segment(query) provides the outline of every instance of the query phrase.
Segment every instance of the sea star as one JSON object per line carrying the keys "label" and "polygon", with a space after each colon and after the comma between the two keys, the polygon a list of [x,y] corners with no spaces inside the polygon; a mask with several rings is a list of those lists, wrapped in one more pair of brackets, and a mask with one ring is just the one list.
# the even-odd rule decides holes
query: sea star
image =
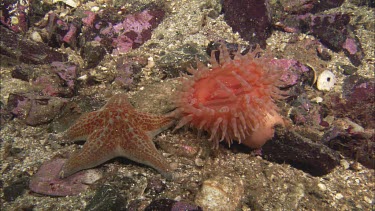
{"label": "sea star", "polygon": [[125,94],[117,94],[110,99],[104,107],[99,110],[82,115],[75,124],[70,127],[65,136],[71,141],[88,139],[80,152],[74,152],[63,166],[60,172],[60,177],[65,178],[81,170],[91,168],[103,163],[115,157],[125,157],[129,159],[152,167],[158,171],[168,179],[172,179],[172,174],[170,166],[166,160],[157,150],[152,140],[155,135],[170,127],[174,123],[174,119],[169,115],[160,116],[137,112],[129,102]]}

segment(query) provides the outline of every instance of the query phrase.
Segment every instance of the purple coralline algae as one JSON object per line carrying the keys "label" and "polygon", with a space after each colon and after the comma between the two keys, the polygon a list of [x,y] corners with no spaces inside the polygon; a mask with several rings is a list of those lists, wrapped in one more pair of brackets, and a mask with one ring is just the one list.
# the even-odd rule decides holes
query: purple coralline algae
{"label": "purple coralline algae", "polygon": [[120,63],[119,61],[116,67],[117,72],[115,80],[115,83],[124,88],[128,88],[133,84],[133,80],[132,76],[134,71],[135,65],[134,67],[134,62],[130,61],[125,61],[122,59],[120,59]]}
{"label": "purple coralline algae", "polygon": [[65,82],[69,89],[74,90],[75,86],[75,84],[74,83],[77,77],[77,67],[74,65],[61,62],[52,62],[51,65],[56,74]]}
{"label": "purple coralline algae", "polygon": [[107,52],[115,54],[124,53],[139,47],[146,41],[151,38],[151,32],[163,20],[165,13],[163,10],[154,8],[145,10],[131,14],[121,15],[123,11],[112,8],[107,8],[96,13],[89,11],[77,11],[78,16],[71,21],[61,20],[56,13],[52,12],[48,13],[43,20],[36,24],[41,32],[43,39],[52,47],[59,47],[64,44],[69,46],[75,49],[80,48],[80,53],[85,62],[85,68],[92,68],[99,64]]}
{"label": "purple coralline algae", "polygon": [[145,10],[139,13],[128,15],[124,18],[123,22],[115,24],[113,27],[114,32],[119,36],[113,39],[114,53],[124,53],[130,50],[138,47],[142,44],[147,40],[151,38],[151,30],[157,25],[159,21],[161,21],[164,15],[163,13],[147,10]]}
{"label": "purple coralline algae", "polygon": [[151,32],[162,20],[165,14],[163,10],[157,9],[150,10],[148,9],[132,14],[125,15],[124,17],[119,17],[117,10],[111,9],[107,9],[96,13],[89,11],[83,11],[82,13],[84,17],[75,19],[69,23],[58,18],[56,14],[50,12],[47,16],[49,20],[40,23],[40,26],[45,29],[49,33],[50,43],[58,46],[65,43],[73,47],[78,47],[83,46],[88,42],[95,41],[101,44],[109,51],[116,54],[121,53],[125,53],[142,45],[146,41],[151,38]]}
{"label": "purple coralline algae", "polygon": [[47,70],[44,72],[39,72],[36,76],[32,81],[33,85],[35,85],[36,89],[40,91],[42,95],[47,96],[71,97],[75,94],[76,88],[76,84],[75,82],[78,74],[78,70],[77,66],[69,63],[59,62],[52,62],[51,65],[52,68]]}
{"label": "purple coralline algae", "polygon": [[283,70],[284,70],[284,72],[281,77],[280,79],[284,82],[283,86],[289,87],[295,85],[303,80],[303,75],[307,73],[306,72],[310,71],[310,69],[296,60],[288,59],[273,59],[272,61],[271,59],[271,64],[276,66]]}
{"label": "purple coralline algae", "polygon": [[160,10],[145,10],[138,13],[126,15],[122,22],[105,22],[98,19],[97,23],[91,14],[88,15],[85,20],[90,26],[93,20],[94,22],[93,24],[96,29],[100,31],[95,38],[96,41],[100,41],[104,38],[111,38],[112,40],[113,53],[117,54],[120,53],[125,53],[142,45],[146,41],[151,38],[151,32],[162,20],[164,16],[164,11]]}

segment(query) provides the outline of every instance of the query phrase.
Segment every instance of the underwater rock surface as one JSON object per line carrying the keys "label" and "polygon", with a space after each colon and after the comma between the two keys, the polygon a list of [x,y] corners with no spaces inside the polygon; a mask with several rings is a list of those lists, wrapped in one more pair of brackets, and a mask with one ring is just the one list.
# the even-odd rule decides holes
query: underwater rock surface
{"label": "underwater rock surface", "polygon": [[[9,17],[21,17],[16,5],[8,8],[0,8],[7,20],[0,23],[1,33],[11,39],[6,43],[1,38],[0,71],[0,143],[1,147],[0,182],[2,210],[101,210],[138,210],[153,209],[176,210],[202,210],[211,205],[219,205],[240,210],[370,210],[374,204],[374,132],[375,123],[372,118],[374,99],[374,58],[373,31],[374,9],[371,1],[343,0],[318,1],[314,0],[260,1],[254,14],[247,14],[249,7],[238,6],[254,1],[180,0],[167,1],[151,0],[120,0],[112,4],[89,0],[73,7],[70,1],[22,1],[30,4],[27,14],[28,27],[16,32],[9,23]],[[289,92],[285,98],[275,101],[285,122],[286,129],[277,132],[276,137],[267,143],[263,149],[252,150],[240,144],[219,144],[218,149],[212,149],[208,134],[192,129],[167,130],[154,138],[155,145],[172,168],[176,179],[168,181],[151,168],[123,158],[115,158],[87,171],[94,179],[81,178],[83,171],[63,182],[56,176],[67,155],[82,148],[82,141],[71,143],[63,137],[65,131],[81,114],[98,110],[115,94],[126,93],[132,105],[143,112],[161,115],[173,111],[175,106],[171,98],[181,84],[181,75],[189,75],[186,69],[197,64],[196,59],[207,65],[212,51],[222,42],[226,43],[231,55],[240,47],[242,55],[248,52],[258,43],[265,47],[264,52],[271,54],[274,64],[288,70],[280,78],[287,84],[279,89]],[[325,70],[335,75],[335,83],[326,91],[318,90],[316,80]],[[138,23],[141,28],[124,29],[129,22]],[[155,25],[147,21],[151,11],[159,11],[152,14]],[[236,31],[228,17],[230,12],[233,24],[239,26]],[[21,0],[5,0],[13,5]],[[239,17],[251,23],[247,26]]]}

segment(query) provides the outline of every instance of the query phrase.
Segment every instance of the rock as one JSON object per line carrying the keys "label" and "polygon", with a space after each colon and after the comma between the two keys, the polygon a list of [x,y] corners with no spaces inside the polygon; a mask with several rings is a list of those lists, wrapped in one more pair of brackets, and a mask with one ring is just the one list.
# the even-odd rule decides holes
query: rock
{"label": "rock", "polygon": [[61,196],[76,195],[88,189],[89,185],[93,183],[101,177],[101,173],[96,170],[84,170],[77,173],[67,178],[63,179],[59,179],[59,174],[62,167],[66,160],[61,158],[56,158],[46,162],[41,166],[36,174],[32,176],[29,187],[31,190],[37,193],[53,196]]}
{"label": "rock", "polygon": [[31,102],[31,106],[27,116],[25,120],[26,124],[31,126],[35,126],[48,123],[52,121],[60,112],[64,106],[66,102],[66,101],[60,98],[41,98],[37,99],[32,99]]}
{"label": "rock", "polygon": [[266,5],[267,1],[261,0],[224,0],[222,4],[224,13],[224,18],[230,27],[231,26],[234,32],[238,32],[244,40],[249,41],[251,45],[259,44],[262,48],[266,48],[266,40],[271,34],[271,18]]}
{"label": "rock", "polygon": [[17,65],[12,71],[11,74],[13,78],[19,79],[27,82],[31,79],[32,75],[34,72],[33,68],[29,66],[24,64],[19,64],[21,65]]}
{"label": "rock", "polygon": [[291,15],[284,17],[278,22],[276,24],[277,27],[281,28],[285,31],[293,33],[297,33],[302,32],[311,34],[316,37],[326,46],[336,52],[343,51],[355,67],[361,65],[364,57],[364,52],[362,48],[361,44],[358,38],[352,28],[354,28],[349,24],[350,20],[350,16],[347,14],[338,13],[328,14],[312,14],[308,13],[303,15]]}
{"label": "rock", "polygon": [[349,0],[349,2],[358,6],[362,6],[375,7],[375,1],[373,0]]}
{"label": "rock", "polygon": [[13,117],[12,113],[8,110],[2,101],[0,101],[0,131],[4,125],[5,127],[5,123],[11,120]]}
{"label": "rock", "polygon": [[146,190],[148,190],[152,193],[159,194],[164,191],[165,187],[166,189],[166,184],[161,179],[157,178],[151,178],[148,182]]}
{"label": "rock", "polygon": [[283,88],[288,87],[290,87],[308,80],[308,76],[310,75],[310,69],[306,66],[300,63],[299,61],[290,59],[273,59],[272,61],[271,59],[271,64],[276,66],[283,70],[284,71],[281,77],[281,79],[283,82]]}
{"label": "rock", "polygon": [[28,186],[28,184],[29,178],[24,177],[24,178],[17,179],[17,180],[13,182],[8,186],[4,187],[3,191],[4,197],[4,199],[8,202],[14,201],[18,197],[24,193]]}
{"label": "rock", "polygon": [[113,187],[109,185],[104,185],[97,189],[95,196],[94,194],[94,196],[88,203],[84,210],[87,211],[98,211],[117,210],[126,210],[126,206],[127,200],[122,196],[117,188]]}
{"label": "rock", "polygon": [[309,26],[311,33],[315,36],[320,39],[322,43],[326,45],[333,50],[338,51],[343,50],[346,55],[355,66],[359,66],[364,55],[361,45],[358,39],[352,30],[349,24],[350,16],[346,14],[341,14],[337,14],[321,15],[311,15],[307,18],[303,19]]}
{"label": "rock", "polygon": [[177,201],[170,199],[157,199],[159,200],[152,201],[145,209],[145,211],[183,211],[181,210],[188,211],[203,211],[202,208],[198,207],[198,206],[187,203],[188,202]]}
{"label": "rock", "polygon": [[358,124],[359,124],[365,128],[375,128],[375,119],[373,118],[375,114],[375,110],[373,108],[375,101],[375,97],[373,93],[375,92],[375,80],[361,77],[356,75],[352,75],[344,79],[342,97],[337,95],[333,95],[327,96],[325,100],[328,107],[334,113],[336,117],[347,117]]}
{"label": "rock", "polygon": [[10,94],[8,101],[8,110],[14,115],[18,118],[25,120],[25,123],[31,126],[35,126],[51,122],[54,118],[58,116],[66,104],[68,102],[64,99],[55,97],[42,97],[31,94]]}
{"label": "rock", "polygon": [[99,42],[95,41],[90,41],[92,42],[86,42],[82,48],[81,51],[81,55],[85,62],[86,69],[87,68],[92,68],[97,66],[104,57],[104,56],[106,53],[105,48],[101,46]]}
{"label": "rock", "polygon": [[352,75],[358,71],[358,68],[355,67],[350,65],[341,65],[337,66],[337,69],[343,72],[344,75]]}
{"label": "rock", "polygon": [[76,89],[76,85],[75,83],[77,78],[78,72],[79,71],[77,66],[73,64],[69,63],[57,62],[52,62],[51,65],[51,72],[58,76],[61,81],[61,83],[59,87],[58,86],[58,91],[57,95],[59,96],[66,97],[72,97],[75,93]]}
{"label": "rock", "polygon": [[177,77],[183,72],[186,72],[187,68],[191,67],[192,64],[196,66],[196,57],[200,61],[204,63],[208,61],[206,55],[198,45],[194,43],[187,43],[180,47],[172,50],[167,53],[159,58],[156,62],[158,68],[165,71],[166,77],[172,78]]}
{"label": "rock", "polygon": [[324,61],[330,61],[332,57],[330,53],[328,52],[327,48],[326,48],[321,45],[316,48],[316,49],[318,57]]}
{"label": "rock", "polygon": [[136,13],[127,15],[122,22],[115,24],[113,27],[114,32],[119,35],[113,39],[113,44],[116,46],[113,53],[123,53],[127,52],[131,49],[139,48],[143,43],[151,38],[151,33],[154,28],[163,20],[165,13],[164,11],[159,9],[149,10],[146,9],[141,12]]}
{"label": "rock", "polygon": [[270,161],[281,163],[287,163],[298,169],[302,170],[314,176],[321,176],[327,174],[333,170],[336,166],[340,164],[340,159],[339,154],[323,144],[323,143],[316,142],[302,136],[296,132],[291,130],[283,130],[277,127],[276,130],[275,137],[264,145],[262,149],[263,154],[263,158]]}
{"label": "rock", "polygon": [[0,42],[0,46],[1,54],[11,58],[18,61],[18,60],[25,63],[38,64],[48,64],[54,61],[67,61],[67,55],[58,52],[48,47],[46,44],[25,39],[20,35],[7,29],[0,25],[0,35],[1,39]]}
{"label": "rock", "polygon": [[319,129],[322,121],[321,115],[322,111],[322,107],[317,104],[312,103],[308,98],[306,94],[307,93],[303,93],[298,96],[292,96],[296,99],[290,101],[290,103],[292,107],[290,111],[290,117],[294,124],[297,125],[303,125],[314,128],[315,129]]}
{"label": "rock", "polygon": [[116,67],[116,73],[115,77],[114,82],[121,87],[127,89],[131,88],[133,85],[140,81],[142,69],[146,64],[147,58],[139,57],[130,57],[124,56],[126,57],[121,57],[117,60]]}
{"label": "rock", "polygon": [[346,0],[325,0],[323,1],[319,1],[319,4],[317,4],[313,11],[315,13],[321,11],[327,10],[333,8],[335,8],[341,6],[344,2]]}
{"label": "rock", "polygon": [[113,53],[117,54],[120,53],[125,53],[142,45],[143,43],[151,38],[151,32],[160,24],[164,17],[165,13],[163,10],[155,7],[151,9],[145,9],[140,12],[138,11],[131,14],[127,14],[125,17],[118,15],[124,11],[112,8],[108,8],[96,15],[91,12],[84,12],[87,16],[82,19],[84,26],[83,33],[80,39],[84,42],[96,41],[102,45],[102,48],[106,48],[108,51],[113,49]]}
{"label": "rock", "polygon": [[296,14],[302,14],[310,11],[320,2],[317,0],[280,0],[280,4],[282,5],[284,11],[289,13]]}
{"label": "rock", "polygon": [[340,151],[343,155],[355,160],[355,161],[360,163],[368,168],[375,169],[375,164],[373,161],[375,160],[375,156],[373,152],[375,151],[375,143],[371,140],[373,140],[375,136],[375,132],[373,130],[355,131],[357,132],[352,131],[351,124],[345,124],[346,121],[336,121],[333,128],[324,134],[323,139],[326,145],[335,150]]}
{"label": "rock", "polygon": [[50,96],[71,97],[76,94],[77,88],[76,84],[77,76],[79,73],[79,68],[75,65],[71,63],[65,62],[59,62],[55,61],[48,65],[32,65],[32,66],[24,64],[18,65],[12,70],[12,77],[19,79],[24,81],[31,82],[32,88],[29,90],[32,91],[39,92],[38,95]]}
{"label": "rock", "polygon": [[195,203],[201,207],[205,210],[221,210],[234,211],[238,206],[243,195],[244,191],[244,186],[242,181],[240,178],[232,177],[231,178],[224,176],[215,176],[215,177],[208,179],[204,181],[201,188],[197,194],[195,198]]}

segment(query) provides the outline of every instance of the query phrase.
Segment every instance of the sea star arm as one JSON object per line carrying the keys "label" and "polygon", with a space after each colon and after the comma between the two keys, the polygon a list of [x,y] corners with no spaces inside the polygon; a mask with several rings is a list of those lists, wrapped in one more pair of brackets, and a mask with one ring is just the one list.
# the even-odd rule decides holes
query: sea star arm
{"label": "sea star arm", "polygon": [[138,113],[136,117],[137,121],[138,123],[139,121],[142,130],[147,131],[148,131],[148,133],[151,138],[168,128],[175,123],[175,118],[166,115],[162,116],[145,114],[146,113]]}
{"label": "sea star arm", "polygon": [[81,170],[91,168],[103,163],[108,160],[112,158],[116,157],[115,151],[116,145],[112,142],[105,141],[106,136],[108,132],[105,127],[104,130],[97,130],[89,135],[86,142],[81,150],[77,152],[73,152],[62,168],[60,172],[60,177],[63,178],[67,177]]}
{"label": "sea star arm", "polygon": [[154,144],[150,136],[143,132],[143,130],[138,129],[134,129],[132,137],[129,141],[121,141],[119,150],[120,156],[122,156],[132,160],[152,167],[160,173],[169,180],[173,179],[173,175],[169,164],[165,158],[159,153]]}
{"label": "sea star arm", "polygon": [[87,137],[89,135],[99,128],[103,123],[103,119],[100,118],[100,112],[96,111],[94,112],[86,113],[81,115],[81,116],[67,131],[65,135],[65,139],[70,142],[73,141],[81,140],[85,140]]}
{"label": "sea star arm", "polygon": [[129,102],[126,94],[119,94],[112,96],[108,101],[100,110],[83,114],[75,123],[75,124],[70,127],[66,134],[66,138],[71,141],[82,140],[86,139],[88,135],[103,126],[108,118],[108,116],[104,114],[108,111],[112,111],[115,112],[119,110],[125,111],[127,113],[131,112],[135,112],[134,108]]}
{"label": "sea star arm", "polygon": [[109,99],[105,106],[101,109],[115,109],[120,107],[122,108],[130,111],[135,110],[134,108],[129,101],[127,95],[125,94],[117,94],[115,95]]}

